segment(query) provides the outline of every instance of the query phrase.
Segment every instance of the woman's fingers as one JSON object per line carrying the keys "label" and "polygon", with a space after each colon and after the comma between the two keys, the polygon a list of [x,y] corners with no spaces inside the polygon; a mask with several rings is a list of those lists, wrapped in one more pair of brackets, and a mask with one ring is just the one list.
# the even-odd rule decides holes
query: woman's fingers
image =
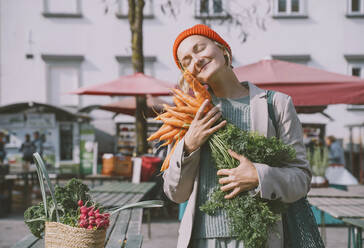
{"label": "woman's fingers", "polygon": [[206,123],[212,118],[215,117],[217,113],[221,113],[220,110],[220,108],[215,106],[216,107],[213,107],[210,111],[206,113],[202,120],[205,124]]}
{"label": "woman's fingers", "polygon": [[217,171],[217,174],[218,176],[231,175],[232,173],[231,169],[221,169]]}
{"label": "woman's fingers", "polygon": [[226,125],[227,121],[225,120],[221,122],[215,126],[213,126],[213,127],[209,129],[209,133],[210,135]]}
{"label": "woman's fingers", "polygon": [[195,119],[199,120],[203,118],[204,114],[205,108],[208,106],[209,102],[208,100],[205,100],[201,105],[196,114]]}
{"label": "woman's fingers", "polygon": [[228,184],[220,187],[221,191],[223,191],[223,192],[235,189],[237,186],[237,184],[233,182],[232,182]]}
{"label": "woman's fingers", "polygon": [[229,176],[225,176],[227,177],[223,177],[219,179],[219,184],[226,184],[232,182],[232,178]]}
{"label": "woman's fingers", "polygon": [[209,128],[220,118],[222,114],[221,112],[217,112],[211,119],[210,118],[206,124],[205,124],[207,128]]}
{"label": "woman's fingers", "polygon": [[226,199],[231,199],[238,195],[240,193],[240,189],[239,188],[235,188],[233,191],[224,197]]}
{"label": "woman's fingers", "polygon": [[245,156],[239,154],[235,152],[230,149],[228,149],[228,153],[234,158],[240,161],[241,162],[242,162],[246,159]]}

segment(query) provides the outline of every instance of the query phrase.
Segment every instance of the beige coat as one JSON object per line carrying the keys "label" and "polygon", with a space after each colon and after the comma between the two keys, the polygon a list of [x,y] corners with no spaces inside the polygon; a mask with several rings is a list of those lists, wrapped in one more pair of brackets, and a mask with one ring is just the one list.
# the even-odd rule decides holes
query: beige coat
{"label": "beige coat", "polygon": [[[310,187],[311,175],[306,157],[306,152],[302,137],[302,128],[296,113],[294,106],[290,97],[282,93],[276,92],[273,98],[274,111],[277,122],[279,123],[278,128],[279,137],[284,143],[292,145],[296,150],[297,162],[290,164],[286,164],[279,168],[269,166],[264,164],[254,163],[258,173],[260,190],[260,197],[266,199],[275,199],[279,198],[284,202],[293,202],[301,198],[306,195]],[[184,141],[183,138],[178,144],[171,158],[170,167],[165,172],[163,176],[164,180],[164,191],[171,200],[177,203],[188,202],[179,230],[179,235],[177,248],[187,248],[190,241],[192,232],[199,179],[199,168],[200,148],[185,158],[183,150]],[[251,129],[267,137],[275,136],[276,132],[272,122],[269,117],[267,103],[266,91],[259,88],[254,85],[249,83],[251,113]],[[277,224],[277,229],[281,235],[269,235],[268,247],[276,248],[283,247],[283,232],[281,220]]]}

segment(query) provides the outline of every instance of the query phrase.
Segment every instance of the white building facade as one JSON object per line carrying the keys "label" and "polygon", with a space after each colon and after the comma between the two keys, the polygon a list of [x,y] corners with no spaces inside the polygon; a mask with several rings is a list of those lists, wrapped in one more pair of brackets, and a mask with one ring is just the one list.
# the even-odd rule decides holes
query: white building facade
{"label": "white building facade", "polygon": [[[222,0],[195,0],[177,1],[176,18],[162,12],[159,0],[146,0],[144,26],[144,41],[145,73],[175,84],[180,74],[173,61],[172,48],[174,40],[181,31],[208,18],[212,27],[219,32],[230,45],[233,53],[233,65],[236,67],[256,62],[268,56],[273,58],[291,61],[333,72],[364,77],[364,0],[258,0],[254,1]],[[0,0],[0,104],[4,105],[18,102],[33,101],[60,106],[70,106],[83,107],[87,105],[109,103],[113,100],[109,97],[95,96],[79,96],[64,94],[80,87],[106,82],[114,79],[121,75],[133,73],[130,63],[131,50],[130,31],[127,16],[127,0],[103,1],[97,0]],[[325,112],[336,120],[331,121],[320,115],[299,115],[302,122],[320,122],[328,124],[326,134],[332,134],[344,139],[348,139],[348,131],[344,125],[364,122],[364,114],[360,111],[349,111],[347,105],[328,106]],[[245,43],[241,42],[239,27],[226,23],[220,24],[219,20],[223,19],[226,15],[223,8],[230,9],[231,13],[245,13],[243,19],[247,38]],[[258,16],[258,19],[248,19],[249,15]],[[112,116],[101,114],[103,120]]]}

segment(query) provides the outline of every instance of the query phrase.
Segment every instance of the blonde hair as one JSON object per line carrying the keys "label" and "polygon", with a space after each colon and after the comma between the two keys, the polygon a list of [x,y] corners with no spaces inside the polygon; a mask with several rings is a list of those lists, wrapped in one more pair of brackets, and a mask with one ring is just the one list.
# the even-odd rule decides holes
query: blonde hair
{"label": "blonde hair", "polygon": [[[181,70],[181,74],[179,78],[178,79],[178,84],[182,91],[186,92],[186,94],[189,90],[189,84],[184,80],[183,73],[184,69],[182,65],[178,59],[178,64],[179,62]],[[224,51],[224,56],[226,63],[227,66],[230,66],[230,68],[233,68],[232,64],[232,60],[231,55],[228,49],[223,45],[215,41],[213,41],[215,44],[216,45]]]}

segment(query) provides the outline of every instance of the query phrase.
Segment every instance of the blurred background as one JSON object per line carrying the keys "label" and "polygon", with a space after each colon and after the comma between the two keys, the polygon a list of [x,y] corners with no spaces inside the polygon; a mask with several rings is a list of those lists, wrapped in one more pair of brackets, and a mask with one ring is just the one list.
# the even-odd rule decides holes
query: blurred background
{"label": "blurred background", "polygon": [[[173,59],[172,48],[174,40],[181,31],[199,23],[207,24],[219,33],[231,46],[233,57],[233,67],[237,68],[265,60],[281,60],[344,75],[364,78],[364,0],[213,0],[146,0],[141,19],[131,20],[139,9],[132,9],[125,0],[0,0],[0,154],[2,164],[26,169],[30,166],[23,160],[28,149],[38,149],[50,170],[60,174],[91,178],[97,175],[120,176],[132,180],[132,157],[143,156],[141,181],[151,181],[166,154],[157,149],[156,143],[149,143],[142,152],[137,150],[137,134],[136,130],[134,96],[126,96],[69,94],[81,88],[103,84],[139,72],[161,81],[171,88],[177,84],[180,73]],[[345,167],[358,182],[362,180],[362,127],[364,123],[364,105],[335,104],[324,106],[314,113],[298,114],[304,128],[306,145],[325,146],[325,137],[333,135],[343,148],[346,161]],[[161,95],[147,101],[148,108],[156,110],[161,103],[172,103],[172,97]],[[151,135],[161,124],[155,121],[144,111],[146,133]],[[141,43],[134,42],[137,36]]]}

